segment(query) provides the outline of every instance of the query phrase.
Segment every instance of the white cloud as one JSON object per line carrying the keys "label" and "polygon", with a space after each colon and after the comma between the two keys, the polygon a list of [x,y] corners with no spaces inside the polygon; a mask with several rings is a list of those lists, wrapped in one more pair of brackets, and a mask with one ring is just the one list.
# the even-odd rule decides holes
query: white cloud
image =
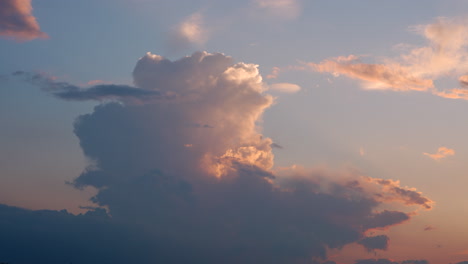
{"label": "white cloud", "polygon": [[269,85],[269,87],[271,90],[285,93],[295,93],[300,91],[301,89],[301,87],[299,85],[290,83],[277,83]]}

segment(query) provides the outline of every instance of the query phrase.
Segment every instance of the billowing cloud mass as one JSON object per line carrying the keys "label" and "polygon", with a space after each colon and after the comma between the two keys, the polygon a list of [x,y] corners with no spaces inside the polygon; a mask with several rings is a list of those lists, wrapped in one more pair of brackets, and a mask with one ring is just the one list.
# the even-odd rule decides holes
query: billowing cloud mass
{"label": "billowing cloud mass", "polygon": [[270,15],[280,18],[287,19],[291,19],[295,18],[299,16],[301,12],[301,8],[299,0],[252,0],[254,4],[257,8],[266,12]]}
{"label": "billowing cloud mass", "polygon": [[48,35],[41,31],[36,19],[32,14],[31,0],[2,0],[0,3],[0,36],[2,36],[20,41],[28,41],[37,38],[44,38]]}
{"label": "billowing cloud mass", "polygon": [[[432,201],[413,189],[400,186],[398,181],[371,178],[354,173],[325,170],[291,169],[276,173],[272,171],[273,163],[272,140],[261,134],[261,118],[264,111],[273,104],[273,98],[264,92],[267,87],[259,73],[257,64],[235,63],[232,58],[218,53],[198,52],[174,62],[161,56],[149,53],[139,60],[133,72],[134,86],[106,85],[103,93],[118,101],[100,104],[90,113],[78,117],[74,126],[74,131],[90,164],[72,184],[78,188],[90,186],[98,190],[92,200],[98,207],[108,208],[109,217],[101,210],[91,210],[88,216],[72,216],[64,212],[25,212],[18,209],[0,207],[0,214],[8,214],[9,218],[0,217],[0,221],[8,221],[8,230],[21,230],[25,224],[40,218],[41,226],[32,225],[27,231],[29,236],[38,238],[52,231],[51,226],[62,223],[59,230],[46,237],[51,238],[37,249],[33,241],[21,247],[22,254],[10,254],[0,250],[0,257],[15,263],[24,263],[30,249],[36,259],[56,257],[67,262],[94,263],[111,263],[120,257],[124,260],[135,258],[134,263],[313,263],[327,259],[327,248],[338,249],[350,243],[359,242],[369,248],[385,248],[380,238],[366,238],[366,231],[373,229],[383,230],[409,220],[413,211],[431,208]],[[40,86],[54,94],[78,90],[78,95],[72,93],[71,97],[95,99],[100,86],[93,86],[91,92],[40,79]],[[138,101],[129,100],[128,90],[140,90],[150,94],[137,96]],[[10,235],[12,245],[20,246],[21,237]],[[69,236],[72,242],[62,243],[69,228],[74,228]],[[88,238],[81,237],[76,230],[85,230]],[[53,247],[53,241],[60,241],[60,250]],[[112,234],[109,242],[103,242],[102,237]]]}
{"label": "billowing cloud mass", "polygon": [[455,155],[455,151],[452,149],[445,147],[439,147],[437,152],[433,154],[427,153],[422,153],[425,155],[437,161],[438,161],[449,156],[451,156]]}
{"label": "billowing cloud mass", "polygon": [[466,87],[468,67],[468,19],[457,19],[439,18],[432,24],[416,26],[411,29],[422,35],[428,42],[427,46],[417,47],[412,48],[406,53],[397,58],[385,58],[376,63],[369,63],[363,62],[365,57],[353,55],[328,59],[318,63],[306,63],[310,70],[335,74],[335,76],[342,75],[355,79],[361,80],[364,88],[369,89],[375,89],[401,91],[426,91],[442,97],[468,99],[467,92],[462,88],[447,89],[443,87],[435,87],[434,81],[439,79],[448,77],[458,79],[461,87]]}

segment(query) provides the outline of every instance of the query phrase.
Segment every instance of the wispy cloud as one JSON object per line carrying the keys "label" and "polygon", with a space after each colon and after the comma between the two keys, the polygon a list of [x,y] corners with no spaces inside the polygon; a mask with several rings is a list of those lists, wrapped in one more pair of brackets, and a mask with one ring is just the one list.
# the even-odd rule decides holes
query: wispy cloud
{"label": "wispy cloud", "polygon": [[301,87],[299,85],[290,83],[277,83],[269,85],[269,87],[271,90],[285,93],[295,93],[300,91],[301,89]]}
{"label": "wispy cloud", "polygon": [[27,41],[32,40],[38,38],[46,38],[48,35],[41,31],[36,19],[33,15],[32,12],[31,0],[2,0],[0,3],[0,36],[2,36],[20,41]]}
{"label": "wispy cloud", "polygon": [[[439,18],[432,24],[414,26],[409,28],[414,32],[423,36],[427,40],[427,45],[411,48],[406,52],[395,58],[384,58],[372,63],[364,61],[373,59],[369,56],[352,55],[330,58],[318,63],[311,62],[302,64],[310,70],[323,73],[330,73],[336,76],[344,76],[362,81],[362,87],[366,89],[372,89],[402,91],[425,91],[441,97],[456,99],[468,99],[466,88],[468,79],[465,75],[468,71],[468,20],[459,18],[454,19],[444,18]],[[453,78],[458,80],[462,88],[449,89],[441,87],[435,87],[434,82],[441,78]],[[272,76],[277,76],[278,68]]]}
{"label": "wispy cloud", "polygon": [[166,96],[156,90],[150,90],[142,89],[126,85],[106,84],[99,84],[88,87],[81,87],[65,82],[58,81],[56,77],[48,76],[42,73],[33,73],[21,71],[17,71],[12,74],[14,77],[19,78],[34,85],[38,86],[45,91],[50,93],[58,98],[70,101],[80,101],[93,100],[97,101],[116,100],[139,103],[150,100],[156,100],[170,97],[171,96]]}
{"label": "wispy cloud", "polygon": [[426,225],[428,226],[425,226],[423,230],[426,231],[431,231],[436,229],[437,228],[431,225]]}
{"label": "wispy cloud", "polygon": [[455,151],[452,149],[445,147],[439,147],[436,153],[432,154],[428,153],[422,153],[425,155],[437,161],[438,161],[449,156],[451,156],[455,155]]}

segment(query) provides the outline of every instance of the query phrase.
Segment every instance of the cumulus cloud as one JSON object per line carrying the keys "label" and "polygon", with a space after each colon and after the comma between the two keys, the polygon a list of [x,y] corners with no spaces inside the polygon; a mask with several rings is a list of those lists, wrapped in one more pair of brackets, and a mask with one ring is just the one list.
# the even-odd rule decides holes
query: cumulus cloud
{"label": "cumulus cloud", "polygon": [[32,14],[31,0],[2,0],[0,3],[0,36],[2,36],[20,41],[27,41],[38,38],[46,38],[48,35],[41,31],[36,19]]}
{"label": "cumulus cloud", "polygon": [[[409,220],[414,210],[431,208],[432,201],[413,189],[400,186],[398,181],[371,178],[357,174],[324,170],[303,170],[295,169],[273,172],[273,141],[260,133],[262,113],[273,104],[273,97],[265,93],[267,87],[258,71],[258,65],[239,62],[235,63],[232,58],[219,53],[197,52],[175,61],[149,53],[139,60],[133,72],[134,87],[107,84],[104,95],[118,101],[97,105],[93,112],[78,117],[74,126],[74,131],[90,164],[72,184],[78,188],[90,186],[98,190],[92,200],[97,206],[107,208],[111,217],[107,221],[121,228],[114,235],[132,244],[125,250],[119,250],[125,243],[115,245],[113,240],[100,246],[106,249],[87,257],[105,259],[123,254],[146,260],[141,262],[182,263],[309,263],[327,258],[327,249],[341,248],[347,244],[363,241],[370,247],[375,242],[365,238],[366,231],[373,229],[385,229]],[[93,92],[87,92],[40,76],[32,82],[55,95],[77,90],[85,94],[73,98],[101,99]],[[121,89],[144,91],[147,95],[122,95]],[[59,256],[49,247],[40,252]],[[90,226],[90,239],[95,235]],[[138,104],[128,98],[138,98]],[[92,259],[85,263],[99,263]],[[65,95],[58,98],[68,99]]]}
{"label": "cumulus cloud", "polygon": [[[433,24],[415,26],[410,29],[423,36],[427,42],[426,46],[410,48],[410,50],[396,58],[384,58],[375,63],[363,62],[364,57],[353,55],[327,59],[319,63],[304,63],[310,70],[325,73],[331,73],[336,76],[343,75],[350,78],[360,80],[364,88],[369,89],[391,90],[396,91],[426,91],[438,96],[456,99],[468,99],[465,89],[447,89],[435,87],[434,82],[441,78],[456,78],[468,71],[468,19],[458,19],[438,18]],[[463,74],[458,80],[462,87],[466,86],[467,77]]]}
{"label": "cumulus cloud", "polygon": [[455,155],[455,151],[452,149],[445,147],[439,147],[437,152],[433,154],[427,153],[422,153],[425,155],[429,157],[434,160],[438,161],[449,156],[451,156]]}
{"label": "cumulus cloud", "polygon": [[292,19],[296,18],[300,15],[301,11],[301,6],[298,0],[252,0],[253,4],[260,10],[264,11],[269,15],[279,18],[286,19]]}
{"label": "cumulus cloud", "polygon": [[365,247],[368,251],[372,251],[377,249],[381,250],[385,250],[389,247],[388,246],[389,237],[385,235],[377,235],[379,236],[366,237],[359,241],[357,243]]}
{"label": "cumulus cloud", "polygon": [[301,87],[299,85],[290,83],[277,83],[269,85],[269,87],[271,90],[285,93],[295,93],[300,91],[301,89]]}

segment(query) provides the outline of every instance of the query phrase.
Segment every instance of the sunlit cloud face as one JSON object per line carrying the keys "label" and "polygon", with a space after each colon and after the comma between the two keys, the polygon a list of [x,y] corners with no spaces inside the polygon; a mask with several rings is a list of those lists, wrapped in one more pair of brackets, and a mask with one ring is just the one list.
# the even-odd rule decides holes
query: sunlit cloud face
{"label": "sunlit cloud face", "polygon": [[439,147],[436,153],[432,154],[428,153],[422,153],[425,155],[434,160],[439,161],[447,157],[455,155],[455,151],[452,149],[445,147]]}
{"label": "sunlit cloud face", "polygon": [[441,97],[456,99],[468,99],[465,90],[460,88],[448,89],[444,87],[435,87],[433,82],[441,78],[458,78],[460,85],[465,88],[468,80],[465,75],[468,70],[468,19],[455,19],[439,18],[432,24],[415,26],[410,29],[423,36],[427,42],[427,46],[409,48],[407,52],[396,58],[385,58],[375,63],[367,63],[362,61],[368,57],[353,55],[345,57],[338,57],[327,59],[319,63],[304,63],[314,72],[331,73],[336,76],[343,75],[350,78],[362,81],[363,88],[370,89],[401,91],[425,91]]}
{"label": "sunlit cloud face", "polygon": [[0,36],[17,40],[18,41],[27,41],[32,40],[38,38],[46,38],[48,35],[41,31],[36,19],[32,14],[31,0],[2,0],[0,3]]}
{"label": "sunlit cloud face", "polygon": [[301,11],[301,7],[299,1],[300,0],[253,0],[254,5],[259,9],[265,11],[269,15],[279,18],[286,19],[292,19],[296,18],[300,15]]}
{"label": "sunlit cloud face", "polygon": [[397,64],[372,64],[360,63],[358,56],[350,56],[348,57],[339,57],[327,60],[324,61],[318,64],[312,63],[307,64],[312,70],[320,72],[327,72],[332,73],[337,76],[342,75],[355,79],[364,81],[363,87],[367,89],[378,89],[382,90],[389,89],[399,91],[408,91],[410,90],[425,91],[434,87],[432,80],[418,77],[410,72],[410,69]]}

